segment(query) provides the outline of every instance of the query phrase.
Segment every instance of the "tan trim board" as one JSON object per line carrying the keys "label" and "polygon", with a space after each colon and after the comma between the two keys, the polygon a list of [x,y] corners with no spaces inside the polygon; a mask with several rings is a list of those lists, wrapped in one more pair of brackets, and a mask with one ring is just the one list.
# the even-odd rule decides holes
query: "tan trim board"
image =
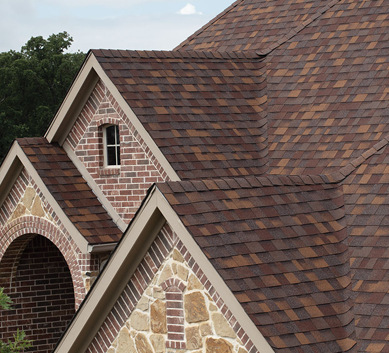
{"label": "tan trim board", "polygon": [[85,166],[78,158],[68,143],[65,141],[63,148],[73,163],[86,181],[92,190],[114,222],[119,228],[123,233],[127,227],[127,225],[122,219],[108,200],[100,188],[87,170]]}
{"label": "tan trim board", "polygon": [[62,145],[90,96],[99,79],[99,77],[93,68],[89,59],[92,54],[89,54],[79,72],[67,94],[56,114],[45,135],[45,136],[50,143],[57,142]]}
{"label": "tan trim board", "polygon": [[11,148],[1,166],[0,171],[0,208],[4,202],[12,188],[16,180],[20,174],[23,168],[23,165],[20,160],[17,156],[17,147],[18,145],[16,141],[14,141]]}

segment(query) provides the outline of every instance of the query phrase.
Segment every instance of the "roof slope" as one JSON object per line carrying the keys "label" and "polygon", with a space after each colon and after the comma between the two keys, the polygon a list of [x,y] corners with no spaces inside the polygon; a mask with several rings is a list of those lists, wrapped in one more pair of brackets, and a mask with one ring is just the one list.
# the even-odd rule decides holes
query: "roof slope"
{"label": "roof slope", "polygon": [[70,220],[90,244],[95,244],[117,242],[121,237],[122,233],[110,217],[78,170],[62,148],[57,143],[51,144],[44,138],[22,138],[17,141],[47,187],[53,196]]}
{"label": "roof slope", "polygon": [[199,52],[149,52],[92,50],[93,54],[175,170],[181,179],[227,177],[243,175],[259,175],[264,173],[267,151],[265,142],[266,134],[265,126],[266,83],[259,56],[250,54],[229,54],[225,55]]}
{"label": "roof slope", "polygon": [[[389,110],[388,88],[389,72],[389,1],[303,1],[296,4],[261,0],[245,0],[239,2],[216,21],[195,36],[181,48],[204,49],[205,37],[220,33],[212,44],[212,50],[232,50],[236,48],[235,37],[242,37],[241,42],[250,43],[249,49],[266,54],[268,88],[269,154],[271,174],[313,174],[332,171],[359,156],[370,147],[381,140],[389,131],[389,126],[386,122]],[[258,20],[265,31],[253,32],[247,24],[254,23],[259,17],[257,7],[264,8],[270,6],[275,18],[270,18],[265,11]],[[286,36],[279,30],[280,22],[292,23],[300,15],[306,15],[296,22],[296,31],[292,31]],[[229,33],[232,17],[236,22],[233,36]],[[269,39],[273,43],[264,49],[263,42]],[[302,6],[298,12],[294,11],[294,6]],[[243,44],[239,50],[246,49]]]}
{"label": "roof slope", "polygon": [[336,184],[314,183],[311,178],[278,178],[252,177],[235,179],[175,182],[157,185],[181,219],[198,244],[234,294],[254,323],[277,352],[290,352],[293,348],[306,352],[348,352],[356,346],[355,329],[350,287],[351,281],[343,193]]}
{"label": "roof slope", "polygon": [[175,48],[177,50],[181,49],[190,50],[246,51],[249,50],[265,50],[278,42],[279,39],[290,34],[297,29],[318,12],[334,1],[312,0],[304,0],[300,1],[286,0],[282,1],[272,0],[237,0],[223,12],[208,23]]}

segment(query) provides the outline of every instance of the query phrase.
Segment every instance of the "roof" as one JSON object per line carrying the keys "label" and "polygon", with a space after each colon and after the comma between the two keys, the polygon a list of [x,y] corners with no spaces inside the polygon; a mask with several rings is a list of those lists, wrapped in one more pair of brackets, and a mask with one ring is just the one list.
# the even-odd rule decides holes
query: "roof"
{"label": "roof", "polygon": [[346,352],[356,345],[353,306],[350,287],[351,282],[344,202],[342,190],[338,184],[324,183],[325,178],[313,180],[309,177],[300,178],[251,177],[233,179],[174,182],[163,183],[157,185],[212,264],[219,273],[254,323],[277,352],[288,352],[293,348],[316,352]]}
{"label": "roof", "polygon": [[227,11],[181,45],[178,49],[201,50],[257,50],[259,54],[267,55],[268,108],[269,166],[272,174],[314,174],[333,171],[357,157],[384,137],[389,131],[389,127],[386,123],[389,105],[387,82],[389,78],[389,1],[360,2],[352,1],[319,1],[285,2],[250,0],[236,1]]}
{"label": "roof", "polygon": [[206,178],[259,175],[266,171],[266,128],[266,81],[262,71],[264,64],[260,61],[261,57],[255,54],[219,54],[196,52],[168,52],[93,50],[92,52],[108,76],[117,88],[181,179]]}
{"label": "roof", "polygon": [[177,50],[181,49],[190,50],[244,51],[265,50],[272,46],[285,36],[293,35],[298,28],[306,23],[311,18],[325,9],[328,5],[338,1],[306,0],[298,1],[286,0],[282,1],[270,0],[238,0],[175,48]]}
{"label": "roof", "polygon": [[59,205],[71,221],[90,244],[96,244],[116,242],[121,238],[122,233],[105,210],[98,199],[66,153],[57,143],[49,144],[45,138],[22,138],[17,140],[18,143]]}

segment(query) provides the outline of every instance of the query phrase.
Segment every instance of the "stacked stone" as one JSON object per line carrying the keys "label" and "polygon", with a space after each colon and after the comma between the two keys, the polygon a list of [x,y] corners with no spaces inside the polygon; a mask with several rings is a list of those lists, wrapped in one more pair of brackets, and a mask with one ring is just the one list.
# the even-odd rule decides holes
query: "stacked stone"
{"label": "stacked stone", "polygon": [[[243,344],[194,273],[185,262],[181,254],[177,249],[173,249],[170,255],[165,261],[138,303],[136,308],[120,331],[107,353],[164,353],[175,352],[179,353],[189,351],[196,353],[247,353]],[[182,290],[181,302],[176,300],[177,317],[172,318],[169,313],[169,302],[167,298],[169,294],[166,283],[179,283]],[[180,346],[171,343],[172,336],[175,343],[179,342]],[[180,311],[184,315],[180,319]],[[179,328],[181,321],[183,328]]]}

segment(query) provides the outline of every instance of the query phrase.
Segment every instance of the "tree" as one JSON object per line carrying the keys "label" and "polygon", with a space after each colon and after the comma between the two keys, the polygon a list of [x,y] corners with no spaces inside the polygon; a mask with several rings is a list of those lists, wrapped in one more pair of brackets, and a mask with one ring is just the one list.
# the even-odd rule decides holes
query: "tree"
{"label": "tree", "polygon": [[14,139],[20,137],[42,136],[66,94],[85,57],[84,53],[80,52],[74,53],[65,53],[73,41],[67,32],[50,35],[47,40],[41,36],[33,37],[22,47],[20,52],[12,51],[0,53],[0,161],[4,156]]}
{"label": "tree", "polygon": [[[17,332],[14,336],[13,341],[9,341],[5,343],[0,340],[0,353],[19,353],[32,346],[31,341],[26,339],[24,331],[17,330]],[[3,288],[0,287],[0,309],[7,310],[11,309],[12,300],[3,292]]]}

